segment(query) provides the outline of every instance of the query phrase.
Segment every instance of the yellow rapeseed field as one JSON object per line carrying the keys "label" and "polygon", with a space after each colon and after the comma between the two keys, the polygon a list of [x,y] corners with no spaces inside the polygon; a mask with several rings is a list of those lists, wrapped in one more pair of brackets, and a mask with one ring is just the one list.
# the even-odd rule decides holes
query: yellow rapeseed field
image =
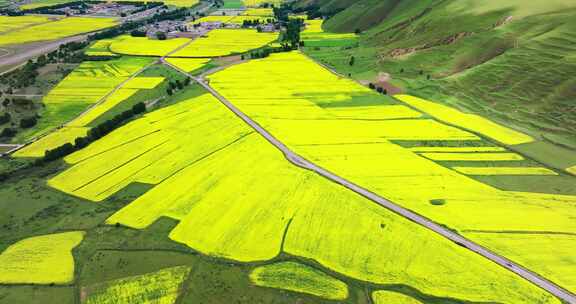
{"label": "yellow rapeseed field", "polygon": [[80,244],[84,236],[84,232],[78,231],[32,237],[22,240],[8,247],[5,251],[0,254],[0,283],[5,284],[63,284],[70,283],[74,278],[74,260],[71,252],[73,248]]}
{"label": "yellow rapeseed field", "polygon": [[452,169],[464,174],[469,175],[515,175],[519,176],[534,175],[558,175],[557,173],[549,169],[540,167],[453,167]]}
{"label": "yellow rapeseed field", "polygon": [[454,152],[458,153],[469,152],[469,153],[476,152],[503,152],[508,151],[502,147],[480,146],[478,147],[416,147],[410,148],[411,151],[416,152]]}
{"label": "yellow rapeseed field", "polygon": [[12,155],[15,157],[44,157],[45,151],[50,150],[68,143],[74,144],[75,138],[86,136],[89,128],[79,127],[63,127],[43,137],[31,144],[17,151]]}
{"label": "yellow rapeseed field", "polygon": [[[71,167],[50,180],[50,185],[65,192],[97,201],[107,198],[132,182],[155,184],[153,188],[110,217],[107,224],[119,223],[133,228],[144,229],[164,215],[179,221],[170,234],[170,238],[205,254],[241,261],[260,261],[273,259],[283,250],[290,254],[315,260],[329,269],[359,280],[385,284],[407,284],[427,294],[465,299],[471,301],[533,303],[558,303],[552,297],[488,261],[441,237],[406,220],[355,194],[312,173],[289,164],[281,153],[248,127],[210,95],[203,95],[150,113],[118,129],[95,143],[65,158]],[[418,161],[413,167],[423,171],[422,162],[435,164],[404,149]],[[343,154],[342,158],[332,158],[338,161],[355,154]],[[358,152],[371,150],[363,146]],[[255,96],[261,96],[259,90],[254,90]],[[292,88],[289,82],[280,85]],[[383,143],[392,147],[402,148],[389,143]],[[322,148],[339,146],[312,146]],[[399,162],[398,167],[406,164]]]}
{"label": "yellow rapeseed field", "polygon": [[180,69],[190,73],[201,68],[207,63],[211,60],[210,59],[204,58],[168,58],[165,60],[169,63],[174,65]]}
{"label": "yellow rapeseed field", "polygon": [[205,16],[195,20],[191,24],[211,23],[219,22],[224,23],[228,23],[236,16],[230,15],[208,15],[210,16]]}
{"label": "yellow rapeseed field", "polygon": [[274,5],[277,7],[281,6],[279,5],[285,0],[242,0],[245,6],[250,7],[258,7],[262,4],[265,3],[269,3]]}
{"label": "yellow rapeseed field", "polygon": [[34,0],[29,3],[20,6],[19,8],[23,10],[30,9],[38,8],[40,7],[51,6],[64,3],[71,2],[73,1],[71,0]]}
{"label": "yellow rapeseed field", "polygon": [[93,43],[86,49],[85,54],[91,56],[117,56],[117,54],[112,53],[109,48],[111,44],[116,40],[112,39],[101,39],[103,40],[98,40]]}
{"label": "yellow rapeseed field", "polygon": [[181,286],[190,272],[190,267],[186,266],[176,266],[178,267],[167,268],[156,272],[135,276],[128,277],[89,286],[83,288],[83,292],[86,296],[85,304],[105,304],[128,303],[151,304],[174,304],[180,293]]}
{"label": "yellow rapeseed field", "polygon": [[222,15],[209,15],[211,16],[206,16],[196,20],[191,23],[191,24],[214,23],[218,22],[222,23],[231,24],[243,24],[244,20],[250,21],[254,21],[258,20],[261,23],[265,23],[268,19],[272,19],[274,17],[266,16],[240,15],[236,16]]}
{"label": "yellow rapeseed field", "polygon": [[380,290],[381,291],[376,291],[372,293],[372,298],[375,304],[421,304],[421,302],[413,298],[403,294],[395,292]]}
{"label": "yellow rapeseed field", "polygon": [[420,155],[430,159],[438,161],[517,161],[525,159],[521,155],[513,153],[443,153],[430,152],[426,153],[420,153]]}
{"label": "yellow rapeseed field", "polygon": [[124,89],[153,89],[164,81],[164,77],[136,77],[131,79],[122,85],[123,90]]}
{"label": "yellow rapeseed field", "polygon": [[[78,17],[67,17],[48,22],[29,25],[0,34],[0,45],[11,45],[58,39],[83,33],[95,31],[114,26],[117,24],[117,20],[113,18],[100,18]],[[0,19],[0,22],[12,22],[12,19]],[[20,17],[6,17],[9,18],[22,18]],[[17,25],[20,22],[16,21]]]}
{"label": "yellow rapeseed field", "polygon": [[350,33],[332,33],[326,32],[322,29],[323,19],[314,19],[312,20],[305,20],[305,27],[301,34],[302,40],[307,41],[335,40],[344,39],[352,39],[357,37],[356,34]]}
{"label": "yellow rapeseed field", "polygon": [[434,102],[408,95],[396,95],[394,97],[440,120],[481,134],[504,144],[510,145],[514,145],[532,142],[534,139],[527,135],[493,122],[483,117],[477,115],[464,113],[456,109]]}
{"label": "yellow rapeseed field", "polygon": [[250,274],[250,279],[255,285],[281,289],[305,293],[332,300],[345,300],[348,296],[348,288],[345,283],[309,266],[303,264],[292,262],[282,262],[256,267]]}
{"label": "yellow rapeseed field", "polygon": [[[338,174],[395,202],[464,234],[468,231],[507,231],[573,233],[576,229],[576,223],[571,219],[576,207],[576,196],[504,191],[475,180],[423,157],[411,150],[394,143],[398,140],[419,142],[424,141],[460,143],[465,147],[478,140],[476,136],[463,130],[428,119],[376,120],[372,121],[333,117],[333,107],[345,113],[345,109],[368,103],[386,105],[387,101],[354,82],[339,78],[299,53],[281,53],[265,58],[234,66],[210,76],[210,84],[233,103],[301,155]],[[436,151],[437,158],[457,155],[459,160],[482,158],[487,151],[464,153],[460,151]],[[559,283],[568,276],[569,268],[555,267],[557,274],[548,277],[558,279]],[[562,266],[569,257],[558,254],[545,262]],[[492,153],[491,157],[521,159],[518,155],[510,153]],[[445,200],[445,205],[437,206],[430,202],[439,199]],[[496,233],[491,234],[496,243],[498,237]],[[512,243],[507,250],[516,250]],[[525,247],[540,246],[526,243]],[[330,252],[334,250],[326,249],[317,252]],[[553,247],[553,239],[548,243]],[[537,265],[532,269],[539,271]]]}
{"label": "yellow rapeseed field", "polygon": [[[132,182],[159,183],[175,174],[194,159],[199,158],[212,149],[216,149],[250,132],[248,128],[238,121],[209,95],[205,95],[147,114],[141,119],[132,122],[86,148],[65,158],[66,162],[77,165],[50,180],[49,184],[78,196],[97,201],[101,200]],[[140,224],[131,223],[135,226],[145,227],[163,213],[156,214],[151,204],[146,211],[149,221],[139,217]],[[191,145],[187,142],[204,142],[204,145]],[[221,136],[214,136],[221,132],[229,132]],[[113,171],[118,167],[122,170]],[[124,144],[131,141],[131,145]],[[108,174],[104,173],[114,171]]]}
{"label": "yellow rapeseed field", "polygon": [[2,32],[16,30],[28,27],[39,24],[44,23],[52,22],[52,18],[41,16],[0,16],[0,38]]}
{"label": "yellow rapeseed field", "polygon": [[344,107],[339,107],[329,108],[328,112],[339,118],[359,119],[374,120],[399,119],[412,118],[418,118],[422,116],[422,114],[407,107],[402,105],[387,105],[385,106],[380,105],[376,106],[366,106]]}
{"label": "yellow rapeseed field", "polygon": [[274,15],[274,13],[272,8],[247,8],[242,14],[242,15],[249,16],[254,16],[273,17]]}
{"label": "yellow rapeseed field", "polygon": [[217,57],[229,55],[236,53],[241,53],[261,47],[277,39],[278,33],[260,33],[253,29],[217,29],[209,32],[207,37],[199,38],[195,40],[189,45],[171,55],[171,57]]}
{"label": "yellow rapeseed field", "polygon": [[146,37],[133,37],[128,35],[124,35],[114,39],[114,40],[109,46],[109,50],[114,53],[126,55],[145,56],[153,56],[160,57],[168,54],[191,40],[187,38],[177,38],[165,40],[160,40],[150,39]]}
{"label": "yellow rapeseed field", "polygon": [[139,89],[131,89],[121,88],[109,96],[101,103],[91,108],[87,111],[83,113],[71,122],[66,125],[72,127],[84,127],[89,125],[93,121],[123,101],[127,99],[136,93]]}
{"label": "yellow rapeseed field", "polygon": [[[128,79],[131,75],[154,61],[150,58],[128,57],[105,61],[86,61],[81,64],[49,92],[41,101],[46,105],[37,126],[27,131],[28,138],[47,133],[56,127],[66,124],[86,110],[92,105],[102,100],[118,86]],[[100,115],[107,106],[112,106],[121,101],[113,98],[111,102],[103,102],[103,109],[92,108],[93,112],[68,126],[83,127],[91,120]],[[50,146],[46,143],[52,142],[57,135],[53,135],[46,141],[30,145],[28,151],[35,155],[43,154],[44,150]],[[149,87],[160,80],[155,78],[144,84],[138,84],[139,79],[134,82],[135,86]],[[63,141],[73,140],[73,138],[67,138]],[[68,131],[67,135],[72,135],[72,131]]]}
{"label": "yellow rapeseed field", "polygon": [[191,7],[199,3],[201,1],[199,0],[165,0],[161,2],[163,2],[168,5],[173,5],[179,7]]}

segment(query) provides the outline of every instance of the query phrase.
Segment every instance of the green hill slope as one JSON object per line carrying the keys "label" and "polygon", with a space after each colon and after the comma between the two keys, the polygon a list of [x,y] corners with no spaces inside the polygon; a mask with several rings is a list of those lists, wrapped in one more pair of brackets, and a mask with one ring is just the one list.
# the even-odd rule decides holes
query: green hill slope
{"label": "green hill slope", "polygon": [[[324,23],[324,30],[338,32],[352,32],[358,29],[363,30],[356,47],[309,47],[304,49],[308,54],[341,72],[363,81],[373,81],[378,73],[388,73],[391,77],[391,83],[402,88],[409,93],[451,104],[466,111],[478,113],[526,132],[543,140],[569,147],[576,148],[576,2],[564,0],[504,1],[486,0],[348,0],[349,5]],[[334,1],[319,0],[299,3],[302,5],[316,5],[322,11],[335,6]],[[349,66],[350,56],[355,56],[355,65]]]}

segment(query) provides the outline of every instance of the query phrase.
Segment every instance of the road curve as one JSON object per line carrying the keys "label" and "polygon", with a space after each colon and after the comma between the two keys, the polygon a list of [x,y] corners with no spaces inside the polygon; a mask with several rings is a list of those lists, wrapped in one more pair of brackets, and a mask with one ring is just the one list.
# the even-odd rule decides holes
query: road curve
{"label": "road curve", "polygon": [[290,150],[287,146],[258,124],[210,86],[201,78],[197,78],[169,63],[162,58],[160,61],[194,80],[214,96],[230,110],[260,134],[268,141],[283,153],[288,161],[297,166],[314,172],[359,194],[400,215],[437,233],[459,245],[484,257],[525,279],[535,285],[545,290],[564,301],[571,304],[576,304],[576,295],[532,271],[504,257],[499,255],[480,245],[436,223],[425,217],[398,205],[380,196],[313,163]]}

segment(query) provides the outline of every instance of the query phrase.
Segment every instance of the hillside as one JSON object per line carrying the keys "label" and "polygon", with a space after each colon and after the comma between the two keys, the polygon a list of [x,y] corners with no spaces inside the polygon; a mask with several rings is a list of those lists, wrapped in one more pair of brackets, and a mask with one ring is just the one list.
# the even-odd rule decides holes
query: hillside
{"label": "hillside", "polygon": [[[363,30],[355,47],[309,47],[304,49],[308,54],[341,72],[361,81],[374,81],[377,73],[388,73],[391,78],[389,82],[412,94],[423,96],[453,105],[463,110],[480,114],[505,123],[546,141],[568,148],[576,148],[576,78],[576,2],[563,0],[512,1],[448,0],[443,1],[425,0],[355,0],[339,1],[317,0],[297,2],[297,7],[315,7],[329,17],[323,26],[326,31],[341,32]],[[350,56],[355,56],[354,66],[349,65]],[[333,11],[340,11],[332,16]]]}

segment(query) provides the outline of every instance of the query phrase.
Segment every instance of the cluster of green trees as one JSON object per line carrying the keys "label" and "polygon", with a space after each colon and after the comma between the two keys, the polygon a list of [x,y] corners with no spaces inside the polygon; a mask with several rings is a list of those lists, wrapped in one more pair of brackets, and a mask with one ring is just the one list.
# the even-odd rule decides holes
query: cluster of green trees
{"label": "cluster of green trees", "polygon": [[5,114],[4,112],[4,114],[0,116],[0,125],[6,124],[7,123],[11,121],[11,116],[10,114],[6,112]]}
{"label": "cluster of green trees", "polygon": [[264,21],[266,22],[261,22],[260,19],[248,20],[243,20],[242,27],[245,28],[256,26],[258,26],[262,24],[269,24],[274,22],[274,19],[272,18],[268,18]]}
{"label": "cluster of green trees", "polygon": [[191,79],[190,77],[186,77],[183,81],[177,80],[173,81],[175,82],[170,81],[168,84],[168,89],[167,87],[166,91],[169,96],[172,96],[176,91],[181,90],[191,84]]}
{"label": "cluster of green trees", "polygon": [[281,37],[281,41],[289,43],[293,49],[295,49],[302,44],[300,34],[301,30],[304,25],[304,21],[301,19],[290,19],[286,24],[286,30]]}
{"label": "cluster of green trees", "polygon": [[[269,47],[269,46],[249,52],[249,58],[252,59],[267,58],[270,54],[274,53],[287,52],[291,51],[295,49],[289,44],[284,42],[283,44],[282,42],[280,47]],[[242,60],[246,59],[246,55],[242,55],[241,58]]]}
{"label": "cluster of green trees", "polygon": [[44,162],[49,162],[63,157],[87,146],[91,143],[101,138],[115,129],[121,126],[135,116],[145,112],[147,108],[143,102],[135,104],[131,109],[125,111],[111,119],[104,122],[90,129],[87,136],[76,138],[74,144],[68,143],[51,150],[47,150],[42,160]]}

